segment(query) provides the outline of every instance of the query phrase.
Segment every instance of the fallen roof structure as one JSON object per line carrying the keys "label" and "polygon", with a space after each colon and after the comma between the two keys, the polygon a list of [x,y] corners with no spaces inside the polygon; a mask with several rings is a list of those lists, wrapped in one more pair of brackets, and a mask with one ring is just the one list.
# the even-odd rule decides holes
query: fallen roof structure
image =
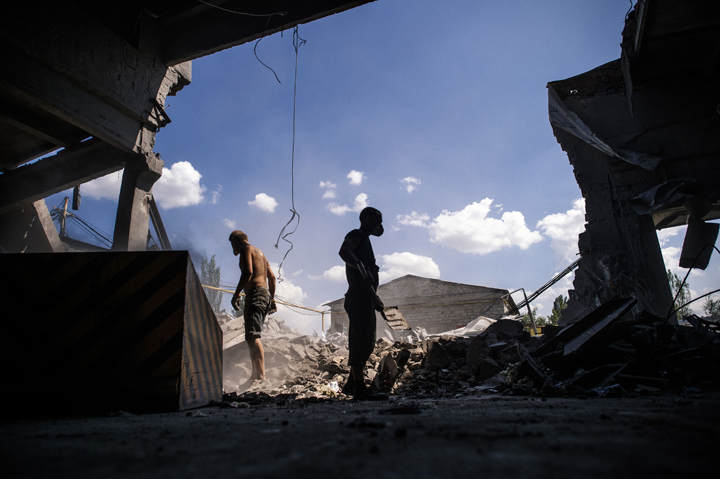
{"label": "fallen roof structure", "polygon": [[623,33],[621,58],[575,77],[548,83],[550,121],[555,136],[569,158],[586,204],[586,227],[579,239],[580,260],[568,306],[561,319],[561,324],[570,323],[617,295],[634,296],[639,308],[663,317],[670,308],[672,300],[656,230],[687,224],[688,228],[680,265],[705,269],[719,229],[708,221],[720,218],[720,92],[717,87],[720,76],[720,5],[716,2],[689,3],[666,0],[638,2],[627,17]]}
{"label": "fallen roof structure", "polygon": [[[0,73],[0,249],[7,252],[64,251],[42,200],[48,196],[115,171],[124,170],[113,240],[113,250],[146,250],[149,215],[148,199],[153,185],[162,175],[163,160],[154,150],[155,134],[172,120],[164,110],[167,96],[174,95],[191,82],[191,60],[370,2],[366,0],[279,1],[217,0],[115,0],[99,2],[88,0],[59,0],[8,3],[0,7],[0,38],[4,67]],[[28,234],[35,217],[38,227]]]}

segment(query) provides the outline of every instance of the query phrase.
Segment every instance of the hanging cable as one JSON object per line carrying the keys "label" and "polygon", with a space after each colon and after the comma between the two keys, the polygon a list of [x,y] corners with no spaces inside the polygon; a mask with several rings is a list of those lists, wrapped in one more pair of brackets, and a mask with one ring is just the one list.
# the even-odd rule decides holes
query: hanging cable
{"label": "hanging cable", "polygon": [[[276,72],[270,67],[260,60],[257,54],[257,47],[260,41],[264,38],[265,32],[270,21],[270,19],[273,17],[269,16],[260,38],[256,41],[254,48],[254,52],[255,56],[259,63],[260,63],[268,69],[273,73],[278,83],[281,84],[281,82]],[[297,27],[294,28],[297,30]]]}
{"label": "hanging cable", "polygon": [[[278,281],[282,283],[281,269],[287,256],[294,246],[292,242],[286,238],[296,232],[300,222],[300,216],[295,207],[294,198],[294,159],[295,147],[296,125],[296,109],[297,87],[298,57],[299,47],[307,41],[299,37],[298,27],[296,26],[293,32],[293,45],[296,57],[294,81],[293,113],[292,130],[292,143],[291,166],[291,197],[292,207],[290,211],[293,215],[282,229],[274,248],[278,249],[279,243],[281,239],[289,244],[290,247],[285,254],[278,268]],[[294,221],[297,216],[297,222],[293,230],[285,234],[285,232],[289,225]]]}
{"label": "hanging cable", "polygon": [[259,17],[271,17],[276,15],[280,16],[284,16],[286,12],[277,12],[266,14],[256,14],[236,11],[224,8],[210,3],[202,0],[197,0],[201,3],[211,7],[225,12],[244,16]]}

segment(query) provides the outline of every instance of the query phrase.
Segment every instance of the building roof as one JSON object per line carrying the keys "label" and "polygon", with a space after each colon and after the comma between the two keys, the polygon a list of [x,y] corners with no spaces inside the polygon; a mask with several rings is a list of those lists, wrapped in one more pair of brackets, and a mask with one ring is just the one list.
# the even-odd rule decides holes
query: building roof
{"label": "building roof", "polygon": [[[450,298],[454,301],[461,302],[464,298],[482,293],[486,293],[490,298],[509,293],[507,289],[496,288],[446,281],[438,279],[427,278],[409,274],[379,285],[378,293],[384,302],[392,301],[393,306],[407,305],[426,302],[434,298]],[[340,306],[345,299],[341,298],[324,304],[324,306]],[[402,299],[401,304],[396,304],[398,299]]]}

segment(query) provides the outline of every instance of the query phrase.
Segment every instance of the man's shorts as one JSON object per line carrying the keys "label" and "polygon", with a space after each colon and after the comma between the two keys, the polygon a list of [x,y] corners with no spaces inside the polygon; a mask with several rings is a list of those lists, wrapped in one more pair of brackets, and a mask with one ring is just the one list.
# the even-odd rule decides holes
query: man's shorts
{"label": "man's shorts", "polygon": [[260,337],[266,314],[268,310],[271,297],[269,290],[265,287],[261,286],[257,286],[250,294],[246,293],[244,309],[244,316],[245,332],[246,336],[251,335],[255,337]]}

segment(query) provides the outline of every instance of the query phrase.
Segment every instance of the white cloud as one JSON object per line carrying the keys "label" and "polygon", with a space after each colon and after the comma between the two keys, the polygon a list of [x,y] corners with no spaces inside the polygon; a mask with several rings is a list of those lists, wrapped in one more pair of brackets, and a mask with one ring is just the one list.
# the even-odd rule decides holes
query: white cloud
{"label": "white cloud", "polygon": [[421,215],[414,212],[410,215],[399,217],[400,223],[428,228],[432,241],[461,252],[482,255],[498,251],[504,248],[515,247],[526,249],[531,245],[542,240],[542,235],[537,231],[530,231],[527,227],[522,213],[514,211],[504,213],[500,219],[487,217],[491,207],[493,200],[485,197],[480,203],[474,202],[458,212],[444,211],[431,221],[427,221],[427,215]]}
{"label": "white cloud", "polygon": [[380,280],[383,283],[402,276],[409,274],[425,277],[439,279],[440,277],[440,270],[437,264],[429,257],[419,255],[408,252],[394,253],[390,255],[384,255],[380,256],[380,260],[383,266],[384,270],[379,272]]}
{"label": "white cloud", "polygon": [[213,191],[211,197],[210,203],[213,204],[217,204],[221,196],[222,186],[223,185],[218,184],[216,190]]}
{"label": "white cloud", "polygon": [[423,213],[421,214],[414,211],[409,215],[398,215],[397,218],[400,224],[412,226],[423,227],[428,227],[428,223],[430,219],[429,215]]}
{"label": "white cloud", "polygon": [[322,275],[314,276],[309,275],[308,278],[314,280],[325,279],[333,282],[337,282],[341,283],[346,281],[345,266],[341,265],[336,265],[325,271]]}
{"label": "white cloud", "polygon": [[200,185],[201,174],[194,168],[190,162],[185,161],[181,161],[172,165],[170,169],[164,167],[161,178],[157,181],[153,187],[153,194],[160,207],[166,209],[170,209],[178,207],[184,207],[198,204],[202,202],[204,198],[203,193],[207,187]]}
{"label": "white cloud", "polygon": [[359,212],[363,209],[368,206],[368,196],[364,193],[360,193],[355,199],[352,207],[345,205],[340,205],[333,203],[328,204],[328,208],[333,214],[340,215],[353,211],[355,212]]}
{"label": "white cloud", "polygon": [[681,275],[687,274],[685,268],[680,268],[679,263],[680,256],[681,252],[681,247],[675,247],[669,246],[667,247],[661,248],[663,259],[665,264],[665,268],[670,270],[674,273]]}
{"label": "white cloud", "polygon": [[[300,313],[281,304],[277,304],[278,310],[276,314],[279,318],[283,319],[288,327],[304,334],[312,334],[313,330],[320,330],[321,319],[320,314],[309,316],[302,313],[309,313],[307,310]],[[288,278],[283,276],[283,280],[277,283],[276,292],[276,296],[278,300],[284,301],[296,304],[301,304],[307,297],[307,293],[304,292],[301,287],[294,284]],[[278,275],[278,264],[270,261],[270,265],[274,272]]]}
{"label": "white cloud", "polygon": [[336,193],[335,188],[336,190],[337,185],[329,181],[325,182],[326,181],[320,181],[319,186],[325,189],[322,199],[332,199],[336,198]]}
{"label": "white cloud", "polygon": [[303,272],[303,269],[301,269],[293,273],[293,276],[297,276]]}
{"label": "white cloud", "polygon": [[248,201],[248,205],[254,206],[264,212],[269,213],[273,213],[275,209],[278,205],[277,201],[273,198],[264,193],[260,193],[255,196],[255,201]]}
{"label": "white cloud", "polygon": [[407,177],[400,180],[402,183],[406,184],[406,189],[408,193],[412,193],[418,187],[415,185],[420,185],[422,181],[418,179],[413,177]]}
{"label": "white cloud", "polygon": [[122,178],[122,171],[120,172],[114,172],[81,185],[80,189],[81,195],[97,199],[109,199],[117,202],[121,186]]}
{"label": "white cloud", "polygon": [[583,197],[574,201],[572,209],[562,213],[557,213],[549,215],[538,222],[536,227],[542,230],[545,235],[551,237],[551,246],[556,253],[556,257],[559,262],[568,263],[573,262],[576,258],[578,251],[578,235],[584,230],[585,220],[585,203]]}
{"label": "white cloud", "polygon": [[667,228],[657,231],[657,234],[660,245],[663,246],[667,244],[670,240],[670,238],[677,236],[678,234],[682,232],[684,237],[685,231],[686,233],[687,226],[678,226],[680,227]]}
{"label": "white cloud", "polygon": [[229,229],[233,229],[233,230],[237,228],[237,224],[235,220],[227,219],[229,218],[224,218],[222,221],[224,225],[228,227]]}
{"label": "white cloud", "polygon": [[355,185],[359,185],[361,184],[363,179],[366,178],[363,173],[355,170],[352,170],[346,177],[350,180],[350,184]]}

